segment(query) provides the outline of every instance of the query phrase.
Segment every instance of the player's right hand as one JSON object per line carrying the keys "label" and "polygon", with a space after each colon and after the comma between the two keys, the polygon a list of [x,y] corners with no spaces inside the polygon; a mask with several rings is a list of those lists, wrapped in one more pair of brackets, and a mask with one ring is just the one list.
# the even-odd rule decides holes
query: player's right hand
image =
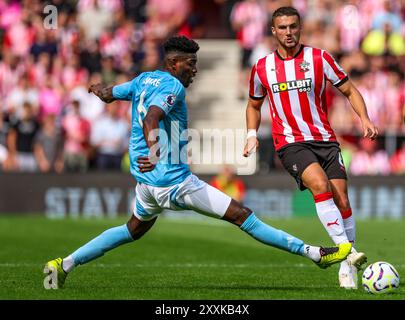
{"label": "player's right hand", "polygon": [[256,152],[256,151],[259,146],[259,142],[257,138],[258,137],[249,137],[247,140],[243,153],[243,156],[246,157],[250,156],[251,154]]}
{"label": "player's right hand", "polygon": [[379,134],[378,129],[369,119],[364,119],[366,120],[362,120],[363,132],[364,132],[363,136],[364,138],[368,138],[372,140],[375,140]]}
{"label": "player's right hand", "polygon": [[152,161],[146,156],[141,156],[137,158],[138,167],[141,173],[149,172],[155,169],[156,164],[152,163]]}

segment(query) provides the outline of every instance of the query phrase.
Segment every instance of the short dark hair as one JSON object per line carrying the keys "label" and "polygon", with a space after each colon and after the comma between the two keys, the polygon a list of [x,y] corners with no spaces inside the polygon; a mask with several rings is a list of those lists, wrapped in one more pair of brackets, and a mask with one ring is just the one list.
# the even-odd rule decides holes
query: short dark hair
{"label": "short dark hair", "polygon": [[274,22],[275,18],[282,16],[298,16],[299,23],[300,21],[301,23],[301,18],[299,13],[295,8],[286,6],[288,7],[281,7],[279,8],[273,13],[272,18],[272,26],[274,26]]}
{"label": "short dark hair", "polygon": [[172,52],[191,53],[195,53],[199,50],[199,46],[195,41],[184,36],[174,36],[165,41],[163,45],[164,50],[165,54],[171,53]]}

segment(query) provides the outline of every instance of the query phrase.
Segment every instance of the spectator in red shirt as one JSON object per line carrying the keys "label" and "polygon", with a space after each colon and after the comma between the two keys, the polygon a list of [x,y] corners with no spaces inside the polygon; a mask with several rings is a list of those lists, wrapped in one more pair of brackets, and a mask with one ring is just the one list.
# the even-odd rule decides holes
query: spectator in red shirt
{"label": "spectator in red shirt", "polygon": [[360,144],[360,150],[356,152],[353,156],[350,167],[350,173],[353,175],[386,175],[390,174],[390,170],[389,157],[386,151],[378,148],[378,145],[376,140],[361,139]]}
{"label": "spectator in red shirt", "polygon": [[242,203],[245,197],[245,185],[243,181],[235,175],[234,169],[229,166],[224,166],[221,172],[209,182],[214,187],[228,195],[237,201]]}
{"label": "spectator in red shirt", "polygon": [[391,170],[393,174],[401,175],[405,175],[405,141],[403,141],[400,149],[396,151],[390,160]]}

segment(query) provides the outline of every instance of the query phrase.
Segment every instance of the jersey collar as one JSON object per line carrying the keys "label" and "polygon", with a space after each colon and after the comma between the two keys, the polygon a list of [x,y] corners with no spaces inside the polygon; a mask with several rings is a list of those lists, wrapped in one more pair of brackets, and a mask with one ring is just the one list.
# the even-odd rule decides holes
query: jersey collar
{"label": "jersey collar", "polygon": [[302,44],[300,44],[300,47],[297,53],[291,58],[283,58],[279,53],[278,49],[276,49],[276,53],[279,59],[284,60],[290,60],[294,59],[299,56],[302,51],[304,47],[304,45]]}

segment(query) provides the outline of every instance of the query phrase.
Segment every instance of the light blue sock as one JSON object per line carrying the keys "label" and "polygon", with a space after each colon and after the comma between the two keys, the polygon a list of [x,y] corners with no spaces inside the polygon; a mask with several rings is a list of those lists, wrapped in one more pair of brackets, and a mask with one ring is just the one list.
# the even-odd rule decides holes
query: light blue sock
{"label": "light blue sock", "polygon": [[128,243],[134,241],[128,229],[126,224],[120,226],[108,229],[98,236],[75,251],[72,255],[75,265],[79,265],[84,264],[99,257],[103,255],[108,251],[117,247],[123,244]]}
{"label": "light blue sock", "polygon": [[257,240],[265,244],[270,245],[289,252],[300,255],[304,255],[304,242],[301,240],[281,230],[276,229],[266,224],[256,217],[253,212],[243,223],[240,228],[247,233]]}

